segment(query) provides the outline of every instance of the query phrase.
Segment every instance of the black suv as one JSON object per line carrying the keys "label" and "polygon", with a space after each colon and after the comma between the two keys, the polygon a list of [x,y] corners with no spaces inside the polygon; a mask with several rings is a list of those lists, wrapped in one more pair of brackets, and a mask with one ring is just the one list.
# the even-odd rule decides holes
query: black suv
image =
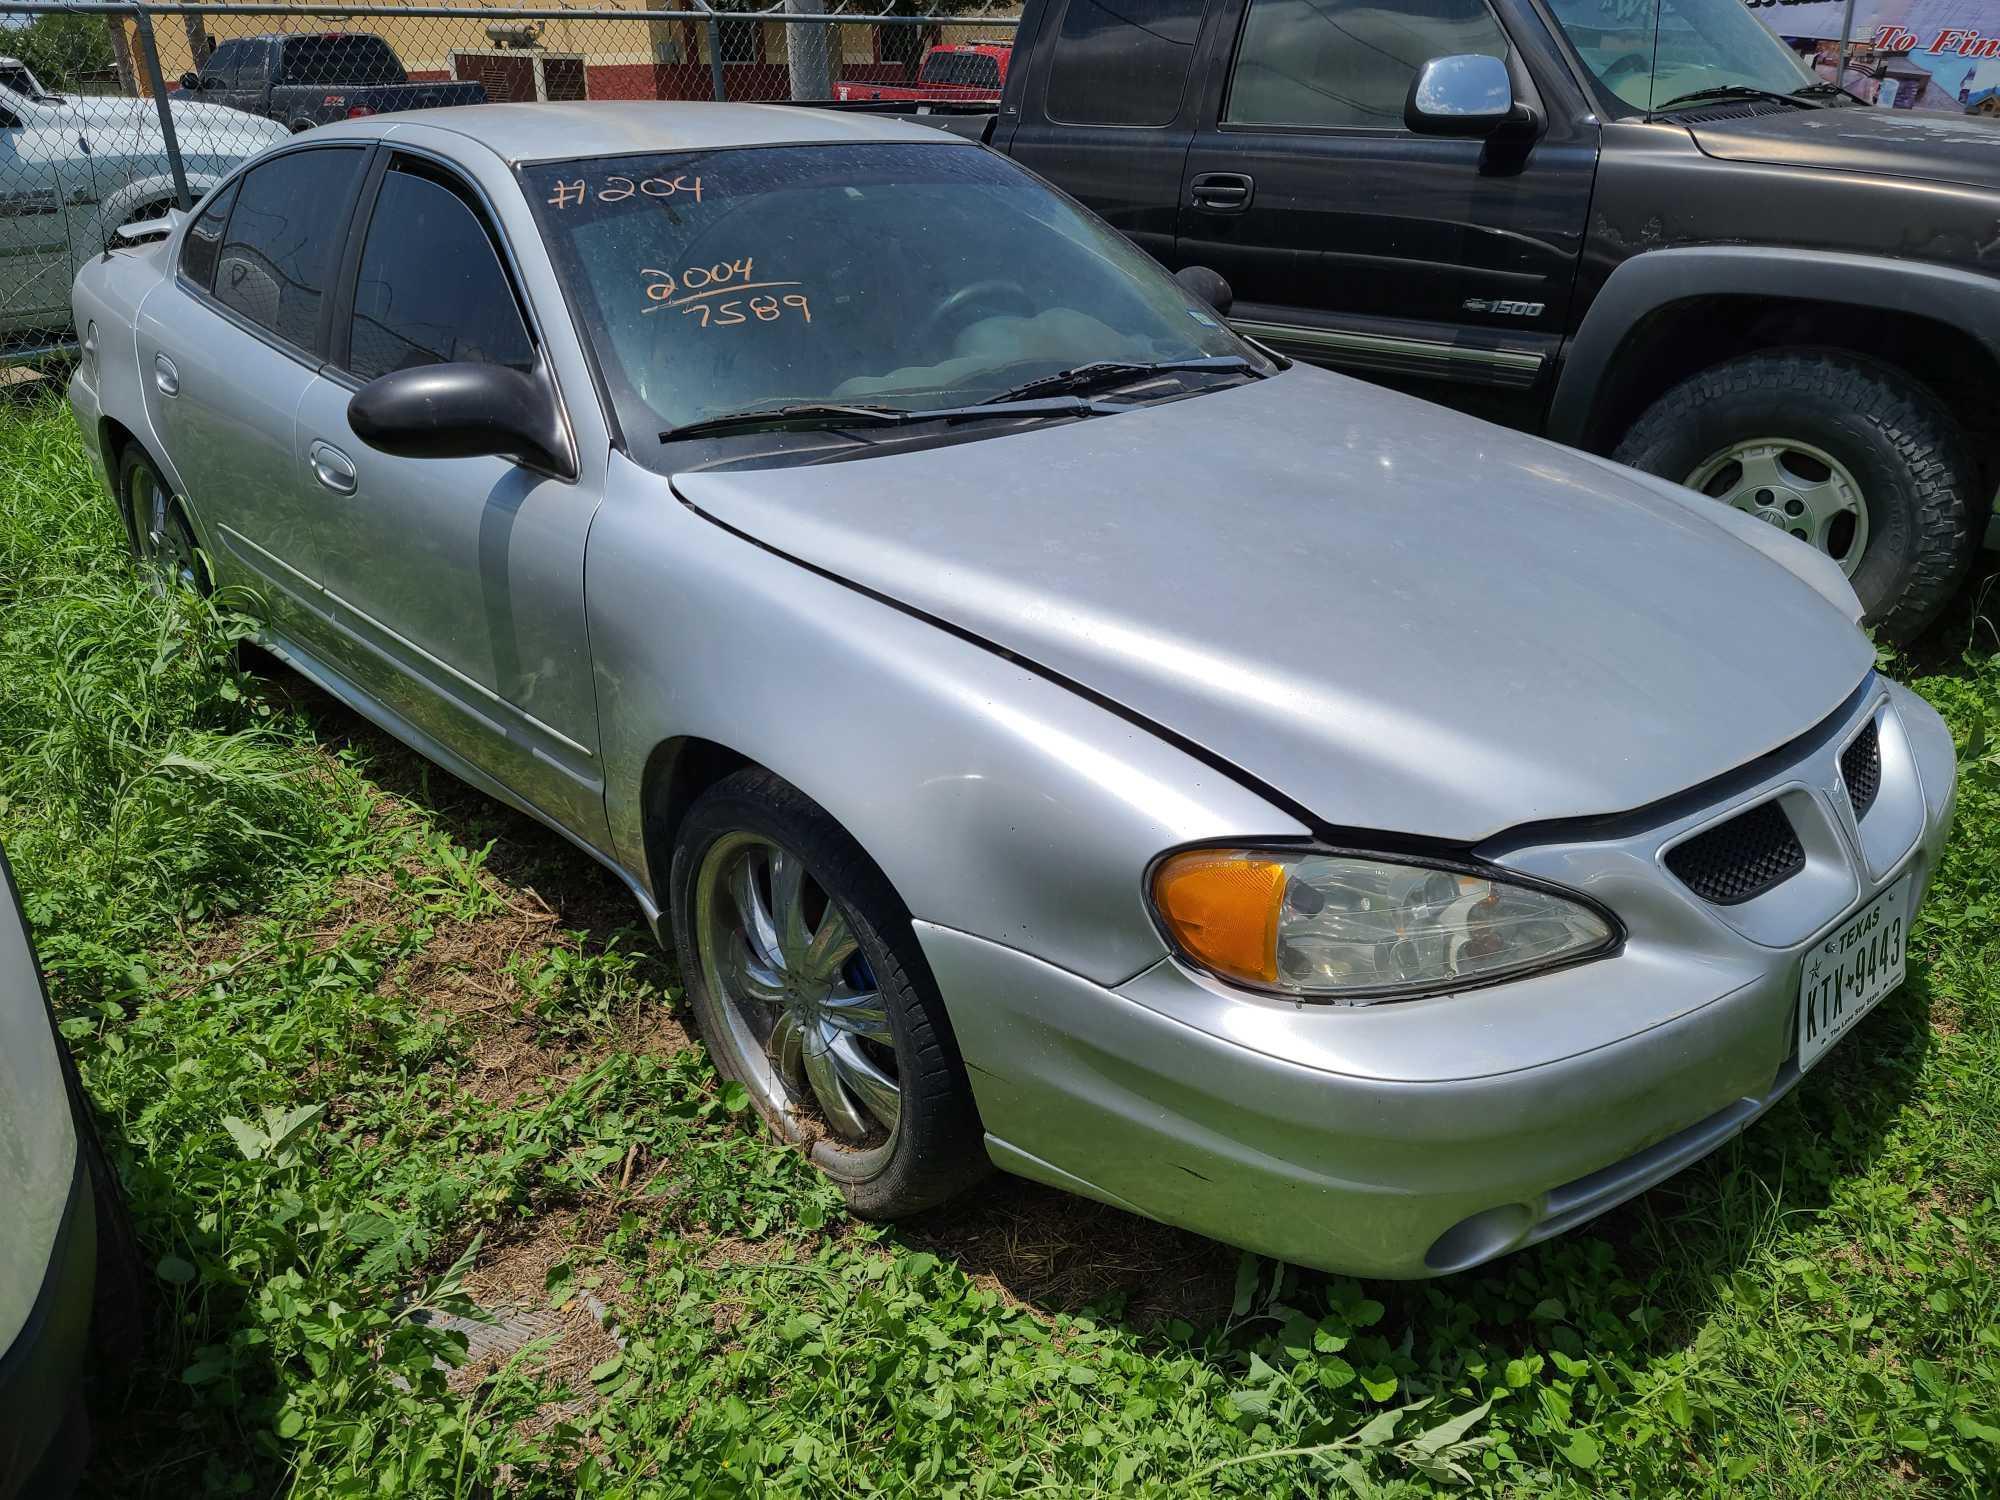
{"label": "black suv", "polygon": [[[1885,636],[1907,639],[1935,616],[1965,573],[1992,511],[2000,363],[2000,129],[1981,120],[1870,109],[1814,76],[1737,0],[1028,0],[999,111],[936,121],[985,140],[1082,199],[1169,266],[1209,265],[1229,280],[1238,327],[1285,352],[1369,376],[1684,482],[1812,542],[1840,562]],[[1782,662],[1783,642],[1745,642]]]}

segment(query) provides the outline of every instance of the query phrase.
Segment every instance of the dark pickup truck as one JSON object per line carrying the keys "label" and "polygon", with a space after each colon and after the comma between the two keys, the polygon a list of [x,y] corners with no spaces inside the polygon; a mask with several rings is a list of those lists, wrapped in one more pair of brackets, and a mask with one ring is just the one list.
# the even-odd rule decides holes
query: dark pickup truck
{"label": "dark pickup truck", "polygon": [[[1172,269],[1204,264],[1229,281],[1238,329],[1286,353],[1383,381],[1686,483],[1809,541],[1841,563],[1884,636],[1907,640],[1935,617],[1968,571],[2000,475],[2000,128],[1979,119],[1871,109],[1814,76],[1737,0],[1122,0],[1028,0],[998,111],[903,105],[1014,157],[1095,209]],[[1744,640],[1783,670],[1784,640]]]}
{"label": "dark pickup truck", "polygon": [[410,81],[398,56],[381,37],[366,33],[330,33],[276,34],[226,40],[218,44],[198,72],[182,74],[181,90],[202,99],[278,120],[295,133],[333,120],[427,108],[485,103],[486,91],[479,81]]}

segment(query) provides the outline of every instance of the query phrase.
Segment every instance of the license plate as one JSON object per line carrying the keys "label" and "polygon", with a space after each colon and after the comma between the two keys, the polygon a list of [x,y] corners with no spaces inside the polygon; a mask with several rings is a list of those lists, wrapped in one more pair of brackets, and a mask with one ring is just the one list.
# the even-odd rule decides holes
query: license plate
{"label": "license plate", "polygon": [[1802,966],[1798,1028],[1798,1063],[1801,1073],[1810,1068],[1905,976],[1908,875],[1827,936],[1807,955]]}

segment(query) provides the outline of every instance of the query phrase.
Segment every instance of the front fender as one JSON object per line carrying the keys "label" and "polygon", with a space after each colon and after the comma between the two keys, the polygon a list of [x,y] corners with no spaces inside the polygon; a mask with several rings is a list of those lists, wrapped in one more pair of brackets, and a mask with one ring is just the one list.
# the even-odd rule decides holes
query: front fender
{"label": "front fender", "polygon": [[1159,852],[1184,842],[1235,837],[1300,837],[1308,831],[1253,792],[1084,696],[956,633],[783,558],[704,519],[677,500],[664,480],[619,460],[587,543],[587,611],[599,702],[607,816],[618,859],[667,903],[666,870],[648,863],[644,778],[655,749],[682,736],[713,741],[783,776],[830,813],[879,865],[915,919],[975,934],[1103,982],[1122,982],[1165,954],[1143,898],[1144,870]]}
{"label": "front fender", "polygon": [[1616,266],[1566,347],[1545,434],[1556,441],[1582,447],[1591,437],[1593,415],[1625,340],[1644,318],[1682,301],[1729,295],[1839,303],[1924,317],[1967,331],[2000,365],[2000,278],[1954,267],[1885,257],[1777,247],[1717,245],[1663,248],[1634,256]]}

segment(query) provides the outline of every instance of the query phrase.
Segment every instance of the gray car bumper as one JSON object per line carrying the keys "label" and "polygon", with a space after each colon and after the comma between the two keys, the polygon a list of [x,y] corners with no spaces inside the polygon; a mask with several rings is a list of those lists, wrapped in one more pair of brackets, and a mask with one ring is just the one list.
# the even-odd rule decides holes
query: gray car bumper
{"label": "gray car bumper", "polygon": [[[996,1161],[1003,1167],[1298,1264],[1376,1276],[1411,1279],[1459,1270],[1583,1223],[1712,1151],[1771,1107],[1797,1082],[1795,1027],[1801,958],[1824,933],[1907,874],[1914,911],[1937,864],[1955,788],[1950,740],[1934,713],[1901,689],[1890,689],[1919,791],[1904,852],[1881,868],[1858,856],[1850,885],[1827,888],[1837,905],[1784,945],[1761,944],[1712,922],[1697,939],[1637,926],[1620,954],[1570,971],[1470,995],[1364,1008],[1291,1006],[1232,994],[1167,960],[1112,990],[1004,946],[920,922],[917,930],[949,1008]],[[1796,788],[1796,767],[1786,767],[1771,786]],[[1835,754],[1843,724],[1813,754]]]}

